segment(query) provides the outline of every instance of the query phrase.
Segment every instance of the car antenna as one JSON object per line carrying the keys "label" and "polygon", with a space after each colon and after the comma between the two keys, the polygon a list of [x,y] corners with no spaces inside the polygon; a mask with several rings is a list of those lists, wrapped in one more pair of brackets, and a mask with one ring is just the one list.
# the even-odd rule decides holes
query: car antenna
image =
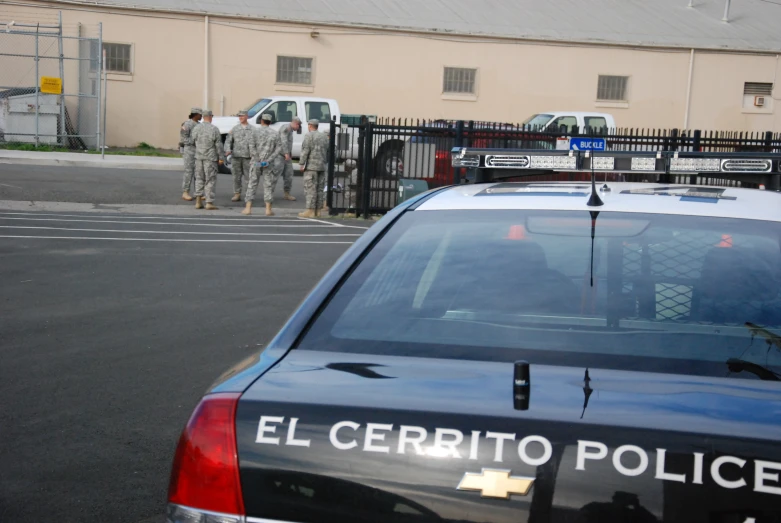
{"label": "car antenna", "polygon": [[[594,162],[594,156],[587,151],[587,157],[590,157],[591,173],[591,185],[592,183],[591,194],[589,199],[587,205],[592,207],[596,207],[604,205],[604,203],[600,197],[596,189],[595,181]],[[593,231],[592,233],[592,240],[593,238]]]}
{"label": "car antenna", "polygon": [[590,271],[590,284],[592,288],[594,285],[594,280],[593,276],[594,272],[594,255],[595,233],[596,222],[600,211],[590,211],[591,219],[591,248]]}

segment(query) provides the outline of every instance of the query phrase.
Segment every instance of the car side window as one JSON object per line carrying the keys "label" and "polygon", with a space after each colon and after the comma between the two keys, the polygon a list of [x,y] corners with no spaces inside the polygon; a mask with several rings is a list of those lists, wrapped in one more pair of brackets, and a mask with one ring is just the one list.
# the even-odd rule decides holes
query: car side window
{"label": "car side window", "polygon": [[292,122],[293,117],[297,116],[297,104],[293,101],[279,101],[274,103],[262,112],[271,114],[272,118],[272,123],[283,122]]}
{"label": "car side window", "polygon": [[601,130],[607,128],[607,123],[605,118],[600,116],[586,116],[584,119],[585,126],[594,130]]}
{"label": "car side window", "polygon": [[565,127],[564,131],[569,133],[578,125],[576,117],[572,116],[562,116],[557,118],[552,122],[551,127],[555,129],[558,129],[562,127]]}
{"label": "car side window", "polygon": [[307,119],[318,119],[321,123],[330,121],[331,117],[330,108],[328,102],[306,102],[305,106],[307,114]]}

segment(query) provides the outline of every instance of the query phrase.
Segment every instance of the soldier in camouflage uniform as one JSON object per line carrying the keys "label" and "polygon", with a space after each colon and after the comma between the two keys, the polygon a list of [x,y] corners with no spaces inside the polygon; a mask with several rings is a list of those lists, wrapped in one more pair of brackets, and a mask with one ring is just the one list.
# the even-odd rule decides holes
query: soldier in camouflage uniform
{"label": "soldier in camouflage uniform", "polygon": [[281,145],[278,133],[269,127],[272,118],[270,114],[264,113],[261,117],[261,127],[254,130],[254,138],[251,144],[252,164],[247,192],[245,198],[245,208],[241,214],[250,215],[253,202],[261,175],[263,177],[264,189],[264,199],[266,203],[266,216],[273,216],[272,206],[273,194],[273,187],[279,174],[279,160],[281,156]]}
{"label": "soldier in camouflage uniform", "polygon": [[215,187],[218,171],[218,163],[224,163],[224,152],[219,129],[211,123],[213,113],[209,110],[203,110],[204,123],[198,125],[192,133],[191,138],[195,144],[196,176],[196,209],[204,208],[202,201],[205,197],[207,210],[215,210],[218,208],[213,204],[215,196]]}
{"label": "soldier in camouflage uniform", "polygon": [[303,142],[301,155],[299,162],[304,178],[304,185],[306,197],[306,211],[299,213],[299,217],[310,218],[318,216],[323,204],[323,198],[325,182],[325,173],[327,161],[328,136],[318,131],[319,122],[316,118],[308,121],[309,131]]}
{"label": "soldier in camouflage uniform", "polygon": [[194,180],[195,174],[195,147],[191,135],[193,130],[198,124],[202,117],[200,108],[192,107],[188,120],[183,123],[180,130],[180,139],[179,146],[183,156],[184,164],[184,172],[182,188],[183,193],[181,198],[187,201],[192,201],[193,197],[189,193]]}
{"label": "soldier in camouflage uniform", "polygon": [[241,197],[243,179],[249,177],[251,162],[251,155],[250,146],[254,135],[254,131],[253,127],[249,125],[246,111],[240,111],[238,115],[240,123],[235,126],[228,134],[224,146],[226,156],[232,154],[232,170],[234,186],[234,195],[231,201],[236,202],[240,201]]}
{"label": "soldier in camouflage uniform", "polygon": [[293,201],[297,199],[290,194],[292,189],[293,175],[292,149],[294,138],[293,134],[298,132],[301,125],[301,121],[298,117],[294,117],[290,124],[286,124],[281,127],[279,131],[280,138],[284,160],[282,171],[284,195],[284,200]]}

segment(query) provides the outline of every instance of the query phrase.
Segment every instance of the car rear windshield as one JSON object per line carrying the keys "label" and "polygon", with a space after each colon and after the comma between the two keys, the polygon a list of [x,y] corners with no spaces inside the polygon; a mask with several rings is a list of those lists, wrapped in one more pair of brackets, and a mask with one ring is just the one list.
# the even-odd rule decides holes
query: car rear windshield
{"label": "car rear windshield", "polygon": [[549,123],[553,119],[553,115],[547,114],[536,114],[524,121],[523,125],[534,127],[542,127]]}
{"label": "car rear windshield", "polygon": [[405,213],[349,275],[299,343],[300,349],[499,361],[522,359],[548,364],[583,365],[701,374],[741,373],[741,368],[726,363],[735,359],[781,372],[781,305],[779,294],[781,225],[769,222],[688,216],[582,211],[496,211],[418,211]]}

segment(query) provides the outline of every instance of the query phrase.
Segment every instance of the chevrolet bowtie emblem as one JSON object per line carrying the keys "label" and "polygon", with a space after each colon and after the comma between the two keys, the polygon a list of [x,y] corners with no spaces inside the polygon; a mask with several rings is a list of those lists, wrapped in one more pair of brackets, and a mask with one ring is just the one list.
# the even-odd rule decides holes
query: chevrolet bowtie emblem
{"label": "chevrolet bowtie emblem", "polygon": [[510,476],[511,471],[507,470],[487,469],[482,469],[481,473],[465,473],[457,488],[459,490],[480,491],[482,497],[509,499],[511,494],[527,495],[534,482],[534,478]]}

